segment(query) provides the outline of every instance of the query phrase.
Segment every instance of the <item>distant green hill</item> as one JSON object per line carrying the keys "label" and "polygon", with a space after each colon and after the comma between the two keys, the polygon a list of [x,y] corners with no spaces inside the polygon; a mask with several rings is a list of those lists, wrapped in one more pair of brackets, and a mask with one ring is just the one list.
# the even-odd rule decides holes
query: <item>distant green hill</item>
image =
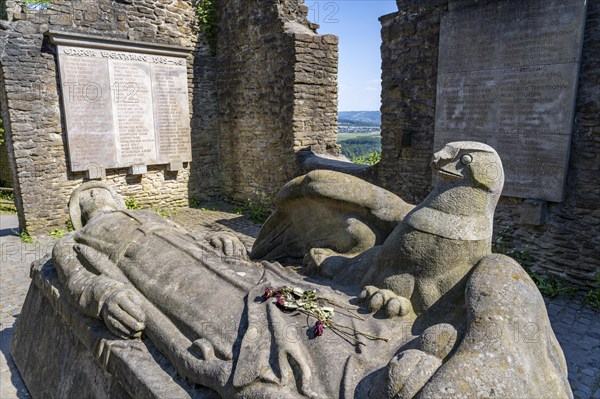
{"label": "distant green hill", "polygon": [[341,125],[355,126],[366,127],[378,127],[381,125],[374,125],[373,122],[363,122],[354,120],[344,119],[338,119],[338,124]]}
{"label": "distant green hill", "polygon": [[351,124],[358,126],[381,126],[381,115],[380,111],[343,111],[338,113],[338,119],[340,124],[346,123]]}

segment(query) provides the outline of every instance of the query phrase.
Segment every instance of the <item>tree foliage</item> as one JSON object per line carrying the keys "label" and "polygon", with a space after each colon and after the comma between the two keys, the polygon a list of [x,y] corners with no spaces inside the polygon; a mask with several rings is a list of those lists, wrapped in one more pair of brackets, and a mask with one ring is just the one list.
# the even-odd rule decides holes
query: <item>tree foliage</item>
{"label": "tree foliage", "polygon": [[373,153],[381,153],[381,146],[380,139],[375,137],[366,137],[364,138],[350,139],[339,142],[342,150],[342,154],[351,160],[366,157]]}
{"label": "tree foliage", "polygon": [[49,5],[51,0],[24,0],[25,5],[32,9],[36,9],[40,10],[42,9],[46,9],[48,5]]}
{"label": "tree foliage", "polygon": [[218,29],[217,21],[218,13],[218,0],[197,0],[196,5],[196,11],[197,17],[211,48],[214,54],[216,51],[216,44]]}
{"label": "tree foliage", "polygon": [[350,158],[350,159],[353,163],[367,165],[374,165],[381,161],[381,153],[377,151],[372,151],[371,153],[367,154],[363,154],[363,155]]}

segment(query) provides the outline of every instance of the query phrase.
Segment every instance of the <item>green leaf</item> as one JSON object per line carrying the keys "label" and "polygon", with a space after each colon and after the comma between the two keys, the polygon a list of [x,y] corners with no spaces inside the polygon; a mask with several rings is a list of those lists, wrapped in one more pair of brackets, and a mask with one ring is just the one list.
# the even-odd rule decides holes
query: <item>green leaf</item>
{"label": "green leaf", "polygon": [[298,309],[298,305],[295,302],[285,301],[283,305],[284,307],[284,308],[292,310],[294,309]]}

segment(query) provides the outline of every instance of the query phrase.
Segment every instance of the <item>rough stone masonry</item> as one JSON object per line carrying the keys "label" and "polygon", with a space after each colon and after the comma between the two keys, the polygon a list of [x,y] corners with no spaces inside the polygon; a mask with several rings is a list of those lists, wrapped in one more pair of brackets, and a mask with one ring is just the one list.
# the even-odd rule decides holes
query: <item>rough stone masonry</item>
{"label": "rough stone masonry", "polygon": [[216,47],[211,48],[206,32],[208,28],[196,21],[195,2],[188,0],[72,1],[53,0],[45,7],[27,7],[22,1],[5,1],[0,24],[0,101],[6,133],[8,158],[13,179],[21,227],[33,234],[43,233],[64,227],[68,217],[65,205],[72,190],[84,180],[84,173],[72,173],[68,165],[66,131],[60,99],[55,48],[43,34],[50,30],[188,47],[191,51],[188,61],[188,78],[190,98],[192,159],[182,171],[170,172],[164,165],[150,166],[144,175],[128,175],[126,169],[108,169],[106,179],[126,197],[134,196],[140,206],[152,208],[175,208],[188,205],[190,200],[206,200],[223,196],[236,201],[265,201],[286,181],[300,172],[293,153],[310,147],[315,151],[337,154],[337,36],[317,35],[306,17],[308,9],[296,0],[280,1],[221,1],[216,23],[220,30]]}
{"label": "rough stone masonry", "polygon": [[[504,242],[508,247],[523,250],[530,255],[535,268],[571,282],[593,286],[595,276],[600,270],[600,209],[597,202],[600,197],[600,83],[600,29],[600,2],[588,2],[571,145],[564,202],[542,202],[502,196],[498,204],[495,220],[495,232],[504,234]],[[385,188],[397,194],[406,201],[417,203],[429,192],[432,176],[429,168],[430,154],[434,149],[434,124],[435,120],[438,55],[441,16],[447,11],[493,3],[501,5],[502,1],[438,0],[421,1],[398,0],[399,12],[381,17],[382,27],[382,160],[376,167],[378,182]]]}

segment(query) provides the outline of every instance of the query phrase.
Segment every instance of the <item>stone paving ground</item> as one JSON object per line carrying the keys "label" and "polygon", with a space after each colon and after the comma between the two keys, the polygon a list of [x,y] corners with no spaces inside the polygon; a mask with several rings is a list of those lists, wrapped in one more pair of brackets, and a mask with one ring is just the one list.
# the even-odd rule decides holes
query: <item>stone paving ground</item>
{"label": "stone paving ground", "polygon": [[[0,389],[0,399],[29,398],[28,392],[8,351],[15,323],[18,318],[30,282],[29,275],[29,266],[33,260],[40,258],[50,249],[54,241],[51,237],[43,237],[36,239],[35,243],[22,243],[20,238],[12,231],[19,226],[15,215],[0,215]],[[554,331],[565,353],[569,370],[569,378],[575,397],[581,399],[600,399],[600,312],[588,308],[582,305],[581,298],[558,297],[546,300],[548,312]],[[250,248],[260,228],[242,216],[227,212],[189,209],[183,209],[170,217],[195,234],[200,234],[207,229],[233,231]],[[524,339],[524,335],[532,331],[515,332],[515,339]]]}

